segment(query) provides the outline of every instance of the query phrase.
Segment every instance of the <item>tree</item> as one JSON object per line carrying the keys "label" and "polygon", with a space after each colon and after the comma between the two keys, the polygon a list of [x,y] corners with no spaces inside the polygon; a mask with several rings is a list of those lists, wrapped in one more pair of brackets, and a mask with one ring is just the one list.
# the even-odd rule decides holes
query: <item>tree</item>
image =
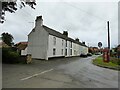
{"label": "tree", "polygon": [[11,46],[13,42],[13,38],[14,39],[12,35],[8,33],[4,33],[6,32],[2,33],[2,41],[6,43],[7,45]]}
{"label": "tree", "polygon": [[[17,9],[17,0],[10,0],[12,1],[8,0],[0,0],[0,6],[3,6],[1,7],[0,8],[0,23],[4,23],[5,17],[4,19],[5,15],[6,10],[7,11],[11,13],[15,13],[15,12]],[[36,5],[36,4],[35,0],[20,0],[21,3],[20,8],[21,10],[21,8],[27,6],[25,5],[29,5],[32,9],[35,9],[34,5]]]}

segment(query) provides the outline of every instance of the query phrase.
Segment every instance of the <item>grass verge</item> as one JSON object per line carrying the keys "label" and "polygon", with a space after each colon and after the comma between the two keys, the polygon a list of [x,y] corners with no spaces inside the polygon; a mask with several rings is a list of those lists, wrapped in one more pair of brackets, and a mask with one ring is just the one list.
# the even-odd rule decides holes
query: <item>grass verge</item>
{"label": "grass verge", "polygon": [[[97,57],[97,58],[93,60],[93,64],[98,66],[111,69],[118,70],[120,71],[120,65],[119,65],[116,63],[111,62],[112,60],[108,63],[104,62],[103,63],[103,59],[102,56],[101,56]],[[113,58],[110,59],[117,59],[115,58],[111,57]]]}

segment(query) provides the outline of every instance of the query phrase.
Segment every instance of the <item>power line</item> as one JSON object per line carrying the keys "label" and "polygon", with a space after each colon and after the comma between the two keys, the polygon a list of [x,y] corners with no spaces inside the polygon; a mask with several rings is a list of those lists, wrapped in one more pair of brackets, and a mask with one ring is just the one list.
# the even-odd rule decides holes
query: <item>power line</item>
{"label": "power line", "polygon": [[88,15],[95,17],[98,19],[106,22],[106,20],[98,16],[92,14],[82,9],[75,6],[71,4],[66,3],[68,2],[63,2],[63,3],[68,5],[81,11],[87,14]]}

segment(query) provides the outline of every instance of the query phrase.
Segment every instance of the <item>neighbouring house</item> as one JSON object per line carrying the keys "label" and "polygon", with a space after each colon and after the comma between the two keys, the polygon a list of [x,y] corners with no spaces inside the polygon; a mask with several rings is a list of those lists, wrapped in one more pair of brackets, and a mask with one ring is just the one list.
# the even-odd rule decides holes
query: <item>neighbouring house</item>
{"label": "neighbouring house", "polygon": [[84,44],[78,41],[80,40],[78,39],[75,40],[69,37],[68,38],[68,33],[67,31],[63,31],[63,34],[59,32],[44,25],[43,26],[43,21],[42,16],[38,16],[36,19],[35,28],[29,33],[28,38],[28,54],[31,54],[32,56],[32,58],[41,59],[49,60],[48,59],[48,58],[55,57],[65,57],[80,56],[81,53],[83,53],[87,54],[88,52],[88,47]]}
{"label": "neighbouring house", "polygon": [[26,56],[27,54],[27,50],[28,42],[20,42],[16,44],[15,45],[17,49],[17,52],[19,52],[21,56]]}
{"label": "neighbouring house", "polygon": [[89,53],[95,53],[93,54],[100,52],[102,49],[101,50],[99,49],[97,48],[99,47],[89,47],[89,51],[88,49]]}

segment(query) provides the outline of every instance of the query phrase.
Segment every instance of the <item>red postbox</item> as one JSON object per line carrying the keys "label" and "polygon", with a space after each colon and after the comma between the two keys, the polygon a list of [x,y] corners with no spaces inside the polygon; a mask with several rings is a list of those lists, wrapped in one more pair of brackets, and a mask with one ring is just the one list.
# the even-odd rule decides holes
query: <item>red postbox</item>
{"label": "red postbox", "polygon": [[108,50],[107,48],[103,50],[103,61],[108,63],[110,61],[109,54],[109,48]]}

